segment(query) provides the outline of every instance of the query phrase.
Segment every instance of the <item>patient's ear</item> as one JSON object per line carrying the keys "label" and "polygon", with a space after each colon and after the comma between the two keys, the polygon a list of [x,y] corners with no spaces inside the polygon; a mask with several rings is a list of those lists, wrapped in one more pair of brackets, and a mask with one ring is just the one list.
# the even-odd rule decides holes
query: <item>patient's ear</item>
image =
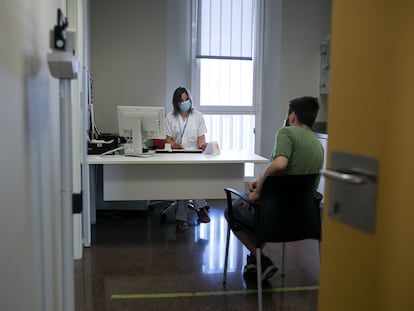
{"label": "patient's ear", "polygon": [[289,124],[292,125],[297,123],[297,117],[295,113],[296,112],[292,112],[289,116],[290,117]]}
{"label": "patient's ear", "polygon": [[292,115],[291,117],[292,113],[291,113],[286,117],[285,126],[291,126],[293,122]]}

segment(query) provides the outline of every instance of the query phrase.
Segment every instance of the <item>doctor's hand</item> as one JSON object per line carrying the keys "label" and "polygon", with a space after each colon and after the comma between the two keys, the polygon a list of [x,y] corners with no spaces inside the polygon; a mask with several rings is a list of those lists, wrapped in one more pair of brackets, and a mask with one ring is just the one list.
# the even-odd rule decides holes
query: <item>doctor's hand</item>
{"label": "doctor's hand", "polygon": [[207,145],[206,143],[202,143],[198,145],[198,149],[200,149],[204,151],[206,149]]}
{"label": "doctor's hand", "polygon": [[184,149],[184,148],[181,144],[174,142],[172,142],[171,145],[172,148],[175,149]]}

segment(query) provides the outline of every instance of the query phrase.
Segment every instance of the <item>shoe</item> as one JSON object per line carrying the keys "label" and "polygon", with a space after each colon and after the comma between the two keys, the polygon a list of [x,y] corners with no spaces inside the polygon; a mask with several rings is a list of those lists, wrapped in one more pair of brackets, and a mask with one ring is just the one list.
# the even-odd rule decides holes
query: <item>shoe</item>
{"label": "shoe", "polygon": [[188,230],[189,228],[189,224],[188,226],[187,222],[179,222],[178,224],[177,222],[176,231],[177,232],[183,232]]}
{"label": "shoe", "polygon": [[197,211],[198,218],[198,221],[202,223],[209,223],[210,221],[210,217],[209,217],[207,212],[206,207],[204,207],[200,209]]}
{"label": "shoe", "polygon": [[261,276],[262,282],[267,280],[273,276],[278,270],[278,268],[274,265],[272,261],[269,257],[262,255],[261,258],[261,265],[262,271]]}
{"label": "shoe", "polygon": [[256,257],[253,255],[251,254],[246,256],[246,266],[245,264],[243,273],[246,274],[256,274],[257,268],[256,261]]}

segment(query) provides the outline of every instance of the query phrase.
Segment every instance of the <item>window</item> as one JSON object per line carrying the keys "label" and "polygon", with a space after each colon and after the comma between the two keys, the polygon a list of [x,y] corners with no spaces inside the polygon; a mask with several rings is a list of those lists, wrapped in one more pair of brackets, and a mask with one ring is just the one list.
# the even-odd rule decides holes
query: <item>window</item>
{"label": "window", "polygon": [[[255,137],[254,133],[258,111],[254,99],[258,92],[254,90],[255,60],[256,37],[258,21],[258,0],[193,0],[193,27],[194,31],[193,44],[193,96],[199,105],[199,110],[204,114],[208,128],[207,141],[217,141],[222,150],[229,149],[245,150],[255,152]],[[246,164],[245,176],[253,176],[253,164]]]}

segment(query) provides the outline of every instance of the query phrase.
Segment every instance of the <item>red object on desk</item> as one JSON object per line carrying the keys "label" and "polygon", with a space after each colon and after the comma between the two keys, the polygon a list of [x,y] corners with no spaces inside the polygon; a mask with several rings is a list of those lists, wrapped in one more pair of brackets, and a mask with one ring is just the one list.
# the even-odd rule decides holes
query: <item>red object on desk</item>
{"label": "red object on desk", "polygon": [[153,144],[156,150],[157,149],[164,149],[165,145],[165,139],[153,139]]}

